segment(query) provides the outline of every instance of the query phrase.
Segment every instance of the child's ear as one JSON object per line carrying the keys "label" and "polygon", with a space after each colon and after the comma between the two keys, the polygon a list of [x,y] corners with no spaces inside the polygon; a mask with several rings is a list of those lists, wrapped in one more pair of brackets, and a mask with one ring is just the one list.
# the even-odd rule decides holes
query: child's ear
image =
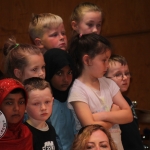
{"label": "child's ear", "polygon": [[14,75],[19,79],[21,79],[22,75],[22,74],[21,70],[20,70],[16,68],[14,70]]}
{"label": "child's ear", "polygon": [[73,30],[77,31],[78,30],[78,26],[76,21],[72,21],[71,24],[71,25],[73,29]]}
{"label": "child's ear", "polygon": [[89,56],[90,55],[84,55],[83,57],[83,61],[85,65],[90,66],[91,64],[91,62],[90,64],[91,60]]}
{"label": "child's ear", "polygon": [[37,47],[40,48],[40,49],[44,47],[41,41],[41,39],[37,38],[35,38],[34,42]]}

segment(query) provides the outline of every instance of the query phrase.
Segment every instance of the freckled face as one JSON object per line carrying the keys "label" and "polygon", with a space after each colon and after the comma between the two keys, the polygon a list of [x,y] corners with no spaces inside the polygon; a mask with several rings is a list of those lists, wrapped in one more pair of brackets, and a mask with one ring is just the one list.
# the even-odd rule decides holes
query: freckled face
{"label": "freckled face", "polygon": [[38,89],[30,91],[28,97],[29,97],[27,105],[26,110],[28,114],[30,119],[33,120],[31,119],[38,121],[46,121],[50,116],[52,112],[53,99],[52,94],[49,88],[46,88],[42,90],[38,90]]}

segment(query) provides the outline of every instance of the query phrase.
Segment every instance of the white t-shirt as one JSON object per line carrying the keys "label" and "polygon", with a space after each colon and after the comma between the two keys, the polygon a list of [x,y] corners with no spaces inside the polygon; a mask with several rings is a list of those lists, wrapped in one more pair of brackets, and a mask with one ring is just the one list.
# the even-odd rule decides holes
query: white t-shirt
{"label": "white t-shirt", "polygon": [[[82,127],[78,119],[70,102],[76,101],[80,101],[84,102],[88,104],[93,115],[93,113],[95,113],[105,111],[110,111],[111,107],[113,103],[112,98],[116,95],[119,90],[119,88],[115,82],[110,79],[103,77],[101,78],[99,78],[100,86],[100,90],[97,90],[90,87],[81,82],[80,80],[76,79],[73,84],[70,90],[68,98],[68,106],[72,111],[76,121],[76,130],[78,130]],[[118,124],[116,124],[109,130],[115,143],[116,143],[119,150],[123,150],[123,149],[121,141],[121,133],[120,128]],[[121,146],[118,145],[120,145],[121,143]]]}

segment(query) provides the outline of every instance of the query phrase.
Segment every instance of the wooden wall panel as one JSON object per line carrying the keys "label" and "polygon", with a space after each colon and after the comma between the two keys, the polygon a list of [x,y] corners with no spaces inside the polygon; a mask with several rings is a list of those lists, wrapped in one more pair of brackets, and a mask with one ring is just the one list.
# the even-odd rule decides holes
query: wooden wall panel
{"label": "wooden wall panel", "polygon": [[[115,53],[121,54],[127,58],[133,77],[132,83],[130,88],[128,92],[128,96],[133,100],[137,100],[140,108],[146,109],[150,109],[150,100],[149,96],[150,90],[150,78],[149,80],[150,72],[150,53],[149,55],[150,45],[149,43],[150,39],[150,1],[148,0],[111,0],[87,0],[87,1],[95,3],[103,9],[104,17],[104,22],[102,28],[102,35],[108,37],[114,46]],[[1,63],[3,58],[1,49],[2,49],[4,43],[9,36],[12,35],[16,36],[18,42],[25,43],[30,43],[28,32],[28,26],[32,13],[41,13],[50,12],[59,15],[63,18],[67,33],[69,38],[70,32],[70,25],[69,18],[71,13],[73,9],[82,0],[31,0],[10,0],[12,1],[0,0],[0,19],[1,17],[0,26],[0,57]],[[2,63],[0,67],[2,70]]]}

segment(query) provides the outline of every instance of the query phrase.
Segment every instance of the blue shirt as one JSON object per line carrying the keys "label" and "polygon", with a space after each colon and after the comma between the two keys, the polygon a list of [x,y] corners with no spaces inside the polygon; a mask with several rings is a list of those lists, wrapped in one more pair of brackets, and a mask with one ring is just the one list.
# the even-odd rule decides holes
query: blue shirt
{"label": "blue shirt", "polygon": [[60,150],[70,150],[74,139],[75,133],[76,135],[75,124],[75,120],[72,113],[70,109],[68,109],[67,105],[67,101],[65,102],[61,102],[55,99],[54,101],[52,114],[50,118],[47,121],[47,122],[51,122],[52,126],[55,128],[57,136],[58,136],[57,142]]}

